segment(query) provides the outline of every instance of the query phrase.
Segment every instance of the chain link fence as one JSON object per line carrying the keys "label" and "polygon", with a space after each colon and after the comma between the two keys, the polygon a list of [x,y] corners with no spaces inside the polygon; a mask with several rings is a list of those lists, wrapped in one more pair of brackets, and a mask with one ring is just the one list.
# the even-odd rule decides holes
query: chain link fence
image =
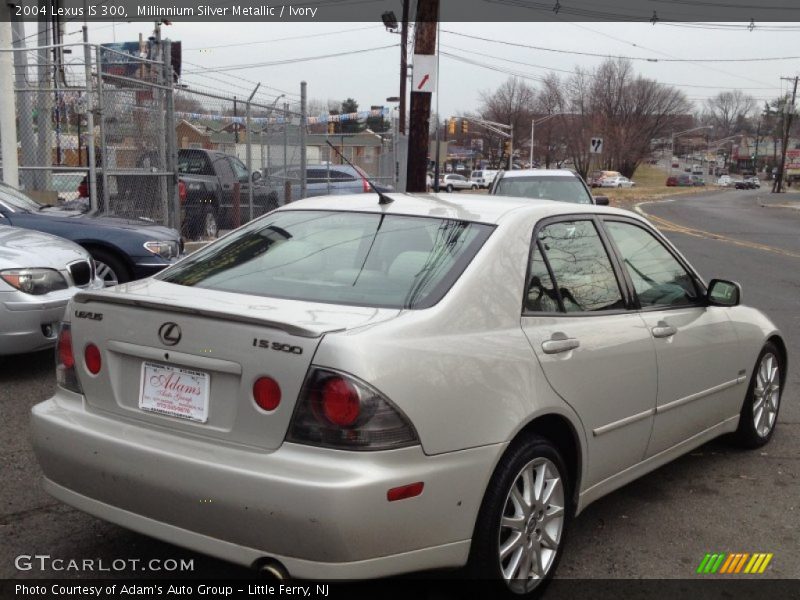
{"label": "chain link fence", "polygon": [[187,238],[214,237],[219,231],[234,228],[281,205],[309,196],[365,192],[373,186],[384,192],[403,188],[405,165],[398,162],[405,140],[398,137],[389,110],[381,107],[350,114],[307,115],[305,83],[290,102],[284,93],[268,102],[254,94],[245,99],[196,85],[182,83],[173,69],[169,40],[155,44],[126,43],[101,45],[75,44],[14,51],[20,185],[25,192],[39,202],[69,209],[140,219],[180,229]]}

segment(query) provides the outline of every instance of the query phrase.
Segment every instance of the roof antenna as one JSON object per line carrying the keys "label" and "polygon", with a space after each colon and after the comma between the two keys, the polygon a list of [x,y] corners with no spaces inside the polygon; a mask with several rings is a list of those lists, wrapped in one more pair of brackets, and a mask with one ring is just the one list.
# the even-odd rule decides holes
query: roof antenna
{"label": "roof antenna", "polygon": [[[372,188],[379,196],[379,204],[384,205],[392,203],[394,199],[379,191],[375,184],[363,172],[362,176]],[[336,152],[339,157],[361,174],[361,171],[349,160],[328,140],[326,140],[327,145]]]}

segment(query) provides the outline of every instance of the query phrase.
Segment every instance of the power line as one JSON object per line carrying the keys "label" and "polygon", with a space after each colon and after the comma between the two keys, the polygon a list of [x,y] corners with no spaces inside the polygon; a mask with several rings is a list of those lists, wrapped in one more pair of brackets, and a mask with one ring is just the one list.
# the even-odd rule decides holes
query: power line
{"label": "power line", "polygon": [[[525,62],[487,54],[484,52],[473,51],[449,45],[442,45],[444,48],[481,56],[488,58],[534,68],[574,75],[578,73],[573,70],[550,67]],[[678,87],[730,90],[732,86],[718,86],[700,85],[665,82],[657,81],[663,85],[668,85]],[[780,88],[776,86],[768,87],[755,87],[751,88],[736,86],[736,89],[743,90],[775,90]]]}
{"label": "power line", "polygon": [[[373,52],[392,48],[396,48],[399,44],[391,44],[389,45],[376,47],[315,56],[304,57],[257,63],[226,65],[222,67],[205,68],[202,72],[217,72],[285,65],[337,57]],[[187,74],[197,73],[197,71],[186,71]]]}
{"label": "power line", "polygon": [[713,59],[692,59],[658,58],[604,54],[581,51],[558,49],[542,47],[503,40],[498,40],[447,30],[442,30],[444,32],[453,35],[488,42],[555,53],[603,58],[622,59],[650,62],[686,63],[705,62],[763,62],[781,60],[799,60],[800,56],[770,57],[742,58],[732,59],[717,58]]}
{"label": "power line", "polygon": [[188,48],[182,49],[185,51],[198,51],[222,48],[237,47],[263,44],[267,44],[301,39],[304,40],[311,38],[323,37],[348,33],[369,30],[367,29],[378,31],[378,28],[374,25],[369,25],[365,27],[354,28],[329,32],[296,36],[249,42],[245,42]]}

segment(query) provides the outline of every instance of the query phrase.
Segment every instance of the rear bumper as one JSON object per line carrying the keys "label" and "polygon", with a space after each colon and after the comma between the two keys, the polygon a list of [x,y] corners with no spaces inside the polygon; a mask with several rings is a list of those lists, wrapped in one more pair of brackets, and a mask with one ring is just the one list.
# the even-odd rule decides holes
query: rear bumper
{"label": "rear bumper", "polygon": [[[59,389],[55,398],[33,407],[32,432],[34,447],[45,476],[45,489],[57,498],[80,509],[133,530],[249,567],[263,556],[279,559],[292,576],[303,578],[369,578],[433,568],[454,567],[465,564],[476,517],[486,486],[502,444],[427,457],[419,447],[375,453],[342,452],[285,443],[273,452],[209,442],[85,412],[82,397]],[[423,480],[425,487],[421,496],[389,503],[385,494],[391,488]]]}

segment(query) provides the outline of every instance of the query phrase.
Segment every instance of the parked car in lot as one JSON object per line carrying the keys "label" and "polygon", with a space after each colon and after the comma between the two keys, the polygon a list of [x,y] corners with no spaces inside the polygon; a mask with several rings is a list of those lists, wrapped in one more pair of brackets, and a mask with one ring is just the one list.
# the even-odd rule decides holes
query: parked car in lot
{"label": "parked car in lot", "polygon": [[603,180],[607,178],[612,178],[621,176],[621,173],[617,171],[601,170],[592,172],[589,176],[589,183],[591,188],[597,187],[601,187]]}
{"label": "parked car in lot", "polygon": [[500,171],[489,193],[494,195],[543,200],[551,200],[581,204],[593,204],[608,205],[608,198],[604,196],[593,197],[591,192],[582,179],[572,171],[564,169],[554,170],[527,169],[516,171]]}
{"label": "parked car in lot", "polygon": [[[339,195],[361,193],[368,193],[373,191],[366,172],[358,166],[352,166],[344,164],[322,164],[318,165],[308,165],[306,169],[306,197],[310,197],[326,195]],[[278,204],[283,205],[289,200],[293,201],[302,199],[299,167],[289,167],[272,173],[269,177],[271,187],[277,190]],[[378,191],[385,192],[393,191],[392,185],[377,183]],[[288,200],[285,192],[288,183],[289,195]]]}
{"label": "parked car in lot", "polygon": [[736,181],[734,185],[735,189],[756,189],[760,188],[760,182],[757,177],[747,177],[740,181]]}
{"label": "parked car in lot", "polygon": [[476,184],[480,188],[490,188],[498,172],[497,170],[485,170],[476,170],[471,173],[470,181]]}
{"label": "parked car in lot", "polygon": [[251,185],[253,190],[254,216],[259,216],[278,207],[278,193],[261,181],[261,173],[256,171],[251,174],[239,158],[218,151],[201,149],[179,149],[177,166],[181,183],[181,202],[185,234],[192,239],[203,237],[215,238],[220,228],[230,228],[249,219],[249,198]]}
{"label": "parked car in lot", "polygon": [[669,187],[673,186],[684,187],[690,187],[694,185],[694,182],[691,175],[685,174],[680,174],[680,175],[668,177],[665,185]]}
{"label": "parked car in lot", "polygon": [[695,164],[691,166],[691,171],[693,175],[704,175],[704,171],[701,164]]}
{"label": "parked car in lot", "polygon": [[33,352],[54,346],[57,338],[59,323],[63,319],[68,301],[77,291],[103,288],[103,282],[96,277],[94,263],[88,252],[76,244],[62,238],[22,228],[0,225],[0,356]]}
{"label": "parked car in lot", "polygon": [[718,178],[716,185],[718,186],[725,187],[729,187],[733,185],[734,181],[729,175],[723,175]]}
{"label": "parked car in lot", "polygon": [[440,191],[444,191],[448,192],[459,191],[467,189],[471,189],[473,190],[478,189],[478,184],[459,174],[447,174],[440,177],[439,186]]}
{"label": "parked car in lot", "polygon": [[696,175],[692,175],[691,177],[692,185],[695,186],[705,186],[706,184],[705,180],[702,176]]}
{"label": "parked car in lot", "polygon": [[622,188],[627,188],[634,187],[636,183],[629,179],[620,175],[619,176],[609,177],[602,178],[599,183],[599,187]]}
{"label": "parked car in lot", "polygon": [[[786,344],[773,323],[757,310],[740,305],[740,287],[732,281],[704,280],[654,227],[634,213],[584,204],[475,196],[454,200],[431,194],[397,194],[381,205],[373,193],[298,201],[248,224],[153,278],[108,290],[76,294],[58,341],[57,387],[53,398],[32,408],[31,434],[47,493],[86,512],[161,539],[248,566],[268,566],[274,575],[314,579],[382,577],[419,569],[468,566],[470,576],[495,580],[499,589],[519,595],[534,592],[554,574],[572,518],[593,501],[724,433],[750,449],[765,445],[774,433],[787,371]],[[211,498],[211,513],[198,507],[198,498]]]}
{"label": "parked car in lot", "polygon": [[183,243],[178,232],[172,229],[157,225],[147,220],[127,219],[62,210],[37,203],[22,192],[5,184],[0,183],[0,223],[48,233],[73,241],[86,249],[94,257],[98,276],[109,286],[149,276],[174,263],[183,253]]}

